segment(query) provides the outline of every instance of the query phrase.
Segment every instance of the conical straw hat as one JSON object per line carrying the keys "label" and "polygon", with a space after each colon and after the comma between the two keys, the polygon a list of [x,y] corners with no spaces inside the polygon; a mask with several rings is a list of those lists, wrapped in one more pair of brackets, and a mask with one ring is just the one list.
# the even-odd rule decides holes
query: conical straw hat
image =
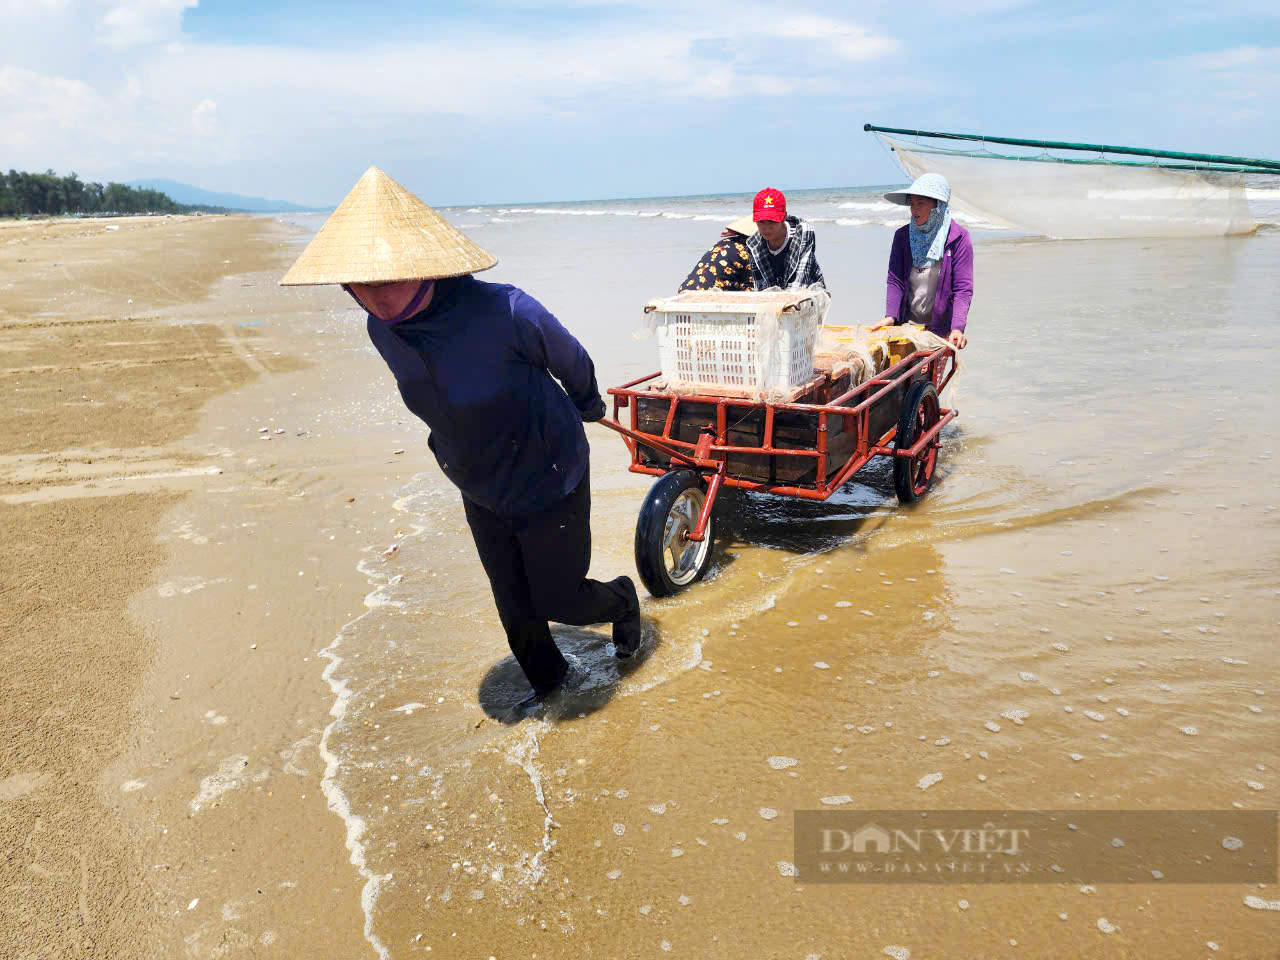
{"label": "conical straw hat", "polygon": [[386,282],[405,280],[453,277],[489,269],[497,263],[496,258],[473,243],[428,206],[378,168],[370,166],[279,283],[283,285],[307,285]]}
{"label": "conical straw hat", "polygon": [[752,217],[748,214],[737,219],[727,225],[727,229],[746,236],[750,236],[758,230]]}

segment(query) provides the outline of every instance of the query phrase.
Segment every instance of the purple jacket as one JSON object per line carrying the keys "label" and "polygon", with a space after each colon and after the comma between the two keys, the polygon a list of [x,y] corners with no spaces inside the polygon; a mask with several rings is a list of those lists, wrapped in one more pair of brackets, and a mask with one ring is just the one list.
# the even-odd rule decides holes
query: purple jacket
{"label": "purple jacket", "polygon": [[[953,219],[947,238],[934,301],[932,319],[927,329],[945,338],[951,331],[964,331],[973,292],[973,253],[969,232]],[[912,265],[909,240],[909,226],[903,226],[894,235],[888,267],[885,317],[895,317],[897,323],[905,322],[909,298],[907,294],[908,282]]]}

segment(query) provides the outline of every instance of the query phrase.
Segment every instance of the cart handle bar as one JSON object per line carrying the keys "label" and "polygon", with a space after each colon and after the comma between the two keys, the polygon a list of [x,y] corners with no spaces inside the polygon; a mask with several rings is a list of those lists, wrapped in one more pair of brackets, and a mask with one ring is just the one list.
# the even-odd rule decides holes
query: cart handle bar
{"label": "cart handle bar", "polygon": [[715,469],[722,461],[700,458],[683,452],[671,446],[655,440],[650,436],[638,434],[622,426],[616,421],[606,418],[600,419],[599,423],[617,432],[634,443],[649,447],[694,467],[698,467]]}

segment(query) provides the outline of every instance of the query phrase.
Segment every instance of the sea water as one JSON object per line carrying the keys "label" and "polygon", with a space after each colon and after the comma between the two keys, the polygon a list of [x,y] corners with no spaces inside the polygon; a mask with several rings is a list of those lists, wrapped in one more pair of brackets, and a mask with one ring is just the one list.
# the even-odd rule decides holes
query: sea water
{"label": "sea water", "polygon": [[[1182,241],[1049,241],[974,225],[975,291],[955,403],[962,414],[944,434],[936,485],[916,508],[897,506],[888,464],[874,463],[825,504],[725,494],[709,578],[675,598],[644,601],[652,649],[638,664],[615,661],[605,628],[552,628],[583,679],[547,710],[512,726],[499,718],[528,688],[510,656],[455,492],[435,468],[418,425],[380,379],[355,384],[334,415],[335,430],[401,430],[421,471],[400,492],[381,536],[352,558],[370,585],[363,613],[334,627],[317,669],[334,696],[322,743],[325,791],[363,885],[369,949],[390,956],[691,956],[1003,955],[1014,940],[1031,956],[1069,956],[1068,939],[1123,935],[1134,950],[1174,956],[1190,938],[1230,940],[1244,953],[1270,943],[1266,912],[1247,909],[1248,886],[1205,900],[1186,888],[1025,886],[805,887],[793,864],[791,813],[805,809],[1249,808],[1276,805],[1280,668],[1272,643],[1280,607],[1274,572],[1280,549],[1274,396],[1280,267],[1280,192],[1258,183],[1250,197],[1263,226],[1255,236]],[[593,355],[601,389],[657,370],[656,346],[636,336],[646,299],[672,293],[727,222],[749,211],[748,195],[446,209],[442,212],[500,260],[482,279],[516,283],[547,306]],[[906,217],[869,189],[792,191],[788,207],[818,229],[818,257],[833,294],[832,323],[868,323],[880,319],[891,233]],[[633,524],[651,480],[630,474],[621,440],[591,425],[594,577],[633,574]],[[339,302],[330,334],[364,345],[363,317]]]}

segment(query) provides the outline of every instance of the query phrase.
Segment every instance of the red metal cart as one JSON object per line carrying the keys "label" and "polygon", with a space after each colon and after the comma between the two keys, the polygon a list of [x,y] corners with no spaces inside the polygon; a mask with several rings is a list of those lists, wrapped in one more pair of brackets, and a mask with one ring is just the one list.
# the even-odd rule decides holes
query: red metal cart
{"label": "red metal cart", "polygon": [[[958,415],[956,409],[942,409],[938,395],[956,371],[955,352],[949,345],[904,356],[883,372],[854,387],[850,371],[820,373],[780,402],[765,402],[745,397],[670,391],[658,372],[607,391],[613,399],[613,418],[601,421],[621,434],[631,454],[630,471],[659,477],[643,503],[637,523],[635,542],[636,569],[653,596],[671,595],[699,580],[708,570],[715,530],[713,510],[718,492],[725,486],[796,498],[826,500],[875,456],[894,457],[894,485],[901,503],[911,503],[926,493],[934,475],[942,428]],[[630,409],[630,426],[623,426],[618,413]]]}

